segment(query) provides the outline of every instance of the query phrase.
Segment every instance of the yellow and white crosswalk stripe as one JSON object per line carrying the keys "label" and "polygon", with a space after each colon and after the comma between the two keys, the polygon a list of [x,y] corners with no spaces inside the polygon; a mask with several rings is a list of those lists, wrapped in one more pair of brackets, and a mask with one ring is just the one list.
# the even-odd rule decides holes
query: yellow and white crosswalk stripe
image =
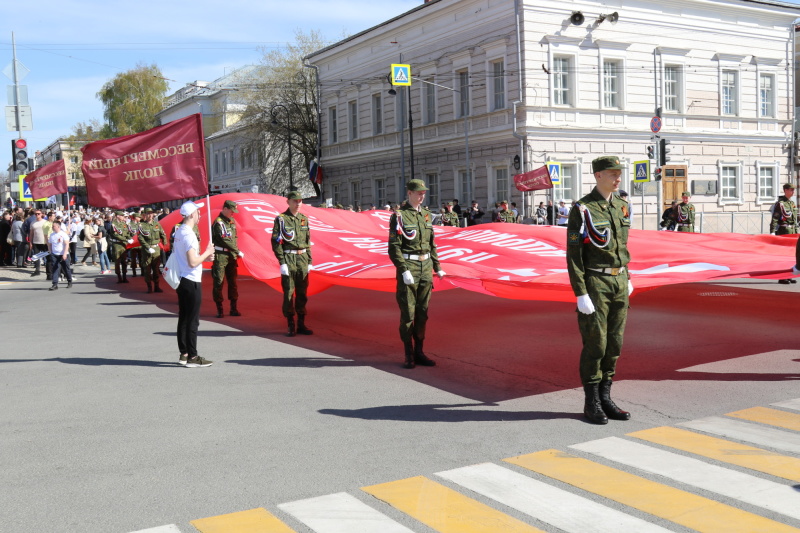
{"label": "yellow and white crosswalk stripe", "polygon": [[[513,466],[484,463],[435,473],[450,487],[423,475],[361,488],[360,498],[345,492],[278,504],[277,516],[261,508],[191,521],[191,525],[200,533],[290,533],[295,531],[283,520],[299,522],[315,533],[412,533],[423,530],[444,533],[539,533],[537,524],[568,533],[612,533],[632,531],[639,533],[667,533],[662,524],[669,522],[701,532],[781,532],[800,531],[792,526],[800,523],[800,496],[794,486],[800,480],[800,408],[800,399],[796,399],[681,423],[679,427],[658,427],[572,445],[575,454],[550,449],[503,460],[530,472],[516,471]],[[141,530],[135,533],[181,533],[176,525]],[[558,488],[551,479],[579,488],[583,493]],[[379,509],[387,504],[397,510],[392,518]],[[624,508],[607,505],[596,496],[623,504]],[[506,514],[512,508],[521,519]],[[535,480],[530,471],[546,477]],[[585,458],[595,456],[607,464]]]}

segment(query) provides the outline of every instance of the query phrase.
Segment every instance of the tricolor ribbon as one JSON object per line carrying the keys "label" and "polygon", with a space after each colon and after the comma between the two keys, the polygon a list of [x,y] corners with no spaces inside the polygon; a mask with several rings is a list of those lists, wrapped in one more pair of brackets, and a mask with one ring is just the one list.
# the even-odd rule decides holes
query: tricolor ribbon
{"label": "tricolor ribbon", "polygon": [[396,229],[397,233],[401,235],[408,240],[414,240],[417,235],[417,230],[415,229],[408,231],[405,230],[402,218],[402,216],[399,212],[396,214],[397,220]]}
{"label": "tricolor ribbon", "polygon": [[576,205],[580,212],[582,221],[581,232],[584,238],[584,242],[590,242],[594,245],[600,248],[605,248],[609,242],[610,228],[607,228],[602,232],[597,229],[593,223],[590,212],[584,205],[577,203]]}
{"label": "tricolor ribbon", "polygon": [[278,216],[279,228],[279,232],[276,238],[276,242],[280,243],[293,241],[295,238],[295,232],[293,231],[290,232],[286,230],[283,217]]}

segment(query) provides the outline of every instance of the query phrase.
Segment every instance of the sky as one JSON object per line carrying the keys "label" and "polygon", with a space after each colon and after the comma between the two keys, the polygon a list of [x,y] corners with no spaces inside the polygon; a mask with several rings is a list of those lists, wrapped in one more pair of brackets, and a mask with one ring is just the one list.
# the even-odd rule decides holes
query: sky
{"label": "sky", "polygon": [[[170,86],[169,93],[197,80],[212,81],[241,66],[258,63],[263,55],[263,48],[283,46],[293,41],[296,29],[317,30],[331,43],[380,23],[420,5],[424,0],[191,0],[137,0],[132,2],[116,0],[31,0],[27,2],[0,2],[0,72],[12,65],[12,31],[16,41],[17,58],[30,72],[19,83],[27,86],[34,130],[22,132],[31,151],[43,149],[61,136],[70,135],[75,124],[103,118],[103,108],[96,95],[102,86],[117,74],[136,67],[140,63],[158,65]],[[18,134],[4,130],[0,134],[6,147]],[[12,86],[12,80],[3,75],[6,85]]]}

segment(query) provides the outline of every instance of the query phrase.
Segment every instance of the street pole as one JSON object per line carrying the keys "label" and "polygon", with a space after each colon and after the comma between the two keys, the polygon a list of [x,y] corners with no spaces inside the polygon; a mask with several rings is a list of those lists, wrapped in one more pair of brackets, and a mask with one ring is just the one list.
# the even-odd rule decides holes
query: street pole
{"label": "street pole", "polygon": [[411,179],[415,179],[414,153],[413,130],[413,118],[411,106],[411,86],[406,87],[408,98],[408,122],[409,128],[410,150],[410,165]]}

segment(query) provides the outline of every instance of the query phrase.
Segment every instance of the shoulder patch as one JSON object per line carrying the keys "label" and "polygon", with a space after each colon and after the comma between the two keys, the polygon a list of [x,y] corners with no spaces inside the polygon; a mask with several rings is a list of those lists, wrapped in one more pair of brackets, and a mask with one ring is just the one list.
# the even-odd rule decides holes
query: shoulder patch
{"label": "shoulder patch", "polygon": [[572,231],[568,232],[568,244],[572,245],[576,245],[581,243],[581,233],[576,231]]}

